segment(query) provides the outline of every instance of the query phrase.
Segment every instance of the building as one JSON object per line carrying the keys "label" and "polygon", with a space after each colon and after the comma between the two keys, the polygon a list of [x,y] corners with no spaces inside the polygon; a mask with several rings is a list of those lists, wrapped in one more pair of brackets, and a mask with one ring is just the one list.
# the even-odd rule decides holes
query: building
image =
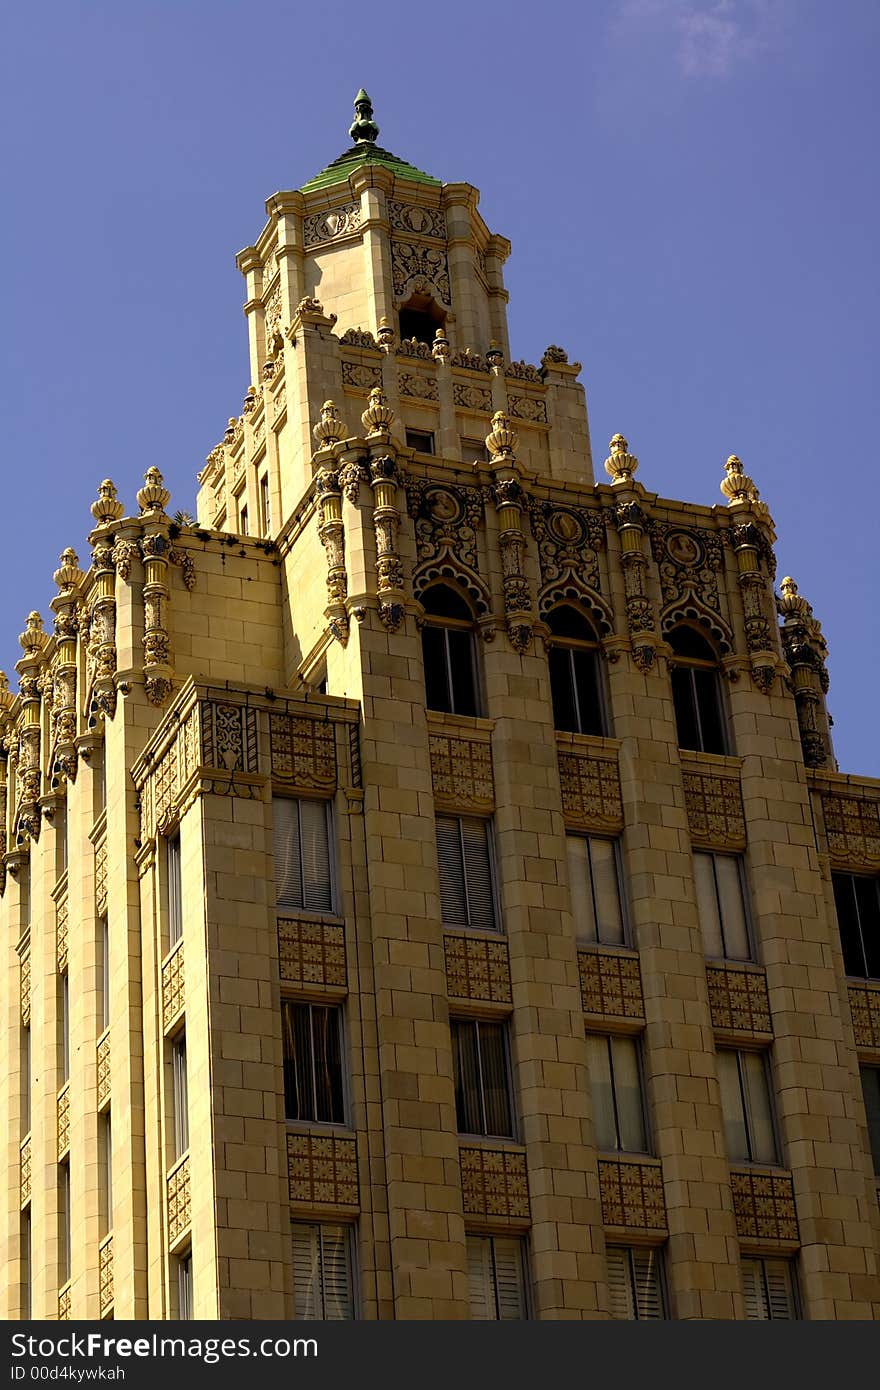
{"label": "building", "polygon": [[170,497],[155,467],[128,509],[108,480],[98,490],[86,572],[70,549],[60,557],[51,634],[35,612],[24,625],[18,693],[3,690],[2,1078],[5,1318],[713,1318],[870,1318],[880,1307],[880,782],[837,772],[829,736],[822,630],[789,578],[774,597],[773,521],[738,458],[727,459],[717,508],[666,500],[646,488],[620,434],[596,482],[579,366],[553,345],[537,368],[510,357],[503,266],[510,245],[485,227],[472,186],[441,183],[380,148],[369,99],[359,92],[350,150],[300,189],[272,196],[258,241],[241,253],[253,384],[199,477],[198,522],[168,516]]}

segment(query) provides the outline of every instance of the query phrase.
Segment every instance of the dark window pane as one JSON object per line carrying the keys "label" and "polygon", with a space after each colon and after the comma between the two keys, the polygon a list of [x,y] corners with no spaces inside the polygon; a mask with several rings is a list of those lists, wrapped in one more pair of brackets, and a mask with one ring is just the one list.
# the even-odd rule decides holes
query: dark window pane
{"label": "dark window pane", "polygon": [[836,909],[843,953],[845,973],[852,976],[866,977],[867,971],[860,930],[854,877],[835,873],[832,877]]}
{"label": "dark window pane", "polygon": [[453,713],[464,715],[477,715],[477,709],[473,634],[469,631],[458,629],[448,629],[446,635],[448,642],[448,656],[452,689]]}
{"label": "dark window pane", "polygon": [[677,731],[678,746],[685,749],[699,750],[701,745],[692,677],[692,671],[688,668],[673,666],[671,670],[672,689]]}
{"label": "dark window pane", "polygon": [[314,1061],[315,1093],[315,1119],[320,1122],[344,1123],[344,1111],[340,1043],[339,1015],[336,1008],[312,1006],[312,1037]]}
{"label": "dark window pane", "polygon": [[424,606],[426,614],[430,617],[441,617],[457,619],[466,622],[473,622],[473,615],[466,601],[458,592],[446,585],[439,584],[430,588],[424,595]]}
{"label": "dark window pane", "polygon": [[422,631],[422,644],[427,708],[448,713],[452,712],[447,675],[447,656],[444,630],[426,625]]}
{"label": "dark window pane", "polygon": [[726,752],[726,744],[720,706],[720,696],[717,672],[696,668],[692,673],[698,707],[702,737],[702,751],[709,753],[722,754]]}
{"label": "dark window pane", "polygon": [[566,637],[589,642],[593,642],[597,640],[595,631],[585,617],[570,605],[563,605],[551,611],[548,617],[548,625],[553,635],[561,637]]}
{"label": "dark window pane", "polygon": [[476,1023],[459,1021],[452,1023],[453,1058],[454,1062],[457,1124],[460,1133],[483,1134]]}
{"label": "dark window pane", "polygon": [[860,1071],[868,1129],[869,1141],[875,1175],[880,1176],[880,1068],[872,1067],[862,1067]]}
{"label": "dark window pane", "polygon": [[573,667],[580,719],[579,733],[602,736],[605,732],[599,690],[597,657],[594,652],[573,649],[570,653]]}
{"label": "dark window pane", "polygon": [[668,639],[674,653],[678,656],[711,662],[716,659],[714,650],[708,641],[694,629],[688,626],[682,626],[674,629],[670,634]]}
{"label": "dark window pane", "polygon": [[552,646],[549,653],[549,665],[554,721],[554,726],[557,730],[573,732],[579,732],[572,679],[569,649]]}
{"label": "dark window pane", "polygon": [[478,1024],[485,1111],[485,1128],[483,1132],[489,1135],[511,1136],[512,1130],[505,1048],[504,1025],[482,1022]]}
{"label": "dark window pane", "polygon": [[310,1051],[309,1006],[283,1002],[282,1007],[286,1117],[293,1120],[315,1119]]}
{"label": "dark window pane", "polygon": [[857,876],[853,878],[865,963],[866,973],[869,978],[880,978],[880,881],[874,878]]}

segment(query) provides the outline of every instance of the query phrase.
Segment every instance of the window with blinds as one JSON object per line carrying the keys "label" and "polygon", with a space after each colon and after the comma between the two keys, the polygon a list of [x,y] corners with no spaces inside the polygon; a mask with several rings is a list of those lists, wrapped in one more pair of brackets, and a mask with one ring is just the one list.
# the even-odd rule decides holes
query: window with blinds
{"label": "window with blinds", "polygon": [[500,1137],[513,1137],[513,1119],[510,1092],[506,1024],[477,1020],[452,1020],[451,1025],[458,1130],[462,1133]]}
{"label": "window with blinds", "polygon": [[334,911],[334,897],[331,848],[331,809],[329,803],[317,800],[277,797],[273,801],[273,813],[276,899],[278,910]]}
{"label": "window with blinds", "polygon": [[745,960],[753,959],[746,908],[745,891],[742,861],[739,857],[700,851],[693,853],[699,917],[706,955],[712,957]]}
{"label": "window with blinds", "polygon": [[592,943],[626,945],[625,923],[620,881],[618,846],[613,840],[569,834],[566,838],[571,901],[577,941],[584,944]]}
{"label": "window with blinds", "polygon": [[182,914],[181,840],[179,831],[165,839],[166,880],[169,950],[181,939],[183,929]]}
{"label": "window with blinds", "polygon": [[587,1042],[596,1147],[603,1151],[648,1152],[638,1041],[631,1037],[587,1034]]}
{"label": "window with blinds", "polygon": [[288,1120],[305,1120],[326,1123],[345,1123],[345,1112],[341,1038],[341,1010],[337,1007],[282,1001],[282,1025],[286,1116]]}
{"label": "window with blinds", "polygon": [[189,1146],[187,1061],[186,1042],[185,1034],[181,1034],[173,1041],[171,1051],[173,1099],[173,1123],[174,1157],[175,1161],[185,1153]]}
{"label": "window with blinds", "polygon": [[880,1177],[880,1068],[864,1066],[859,1069],[865,1107],[870,1148],[875,1176]]}
{"label": "window with blinds", "polygon": [[851,977],[880,979],[880,878],[842,873],[832,873],[832,881],[846,974]]}
{"label": "window with blinds", "polygon": [[606,1251],[607,1276],[611,1317],[623,1320],[663,1320],[666,1316],[665,1299],[661,1263],[661,1252],[653,1248],[607,1246]]}
{"label": "window with blinds", "polygon": [[436,816],[436,832],[443,925],[497,930],[494,879],[490,823],[480,818],[449,816]]}
{"label": "window with blinds", "polygon": [[728,1158],[733,1161],[773,1164],[778,1161],[778,1156],[766,1056],[762,1053],[723,1049],[719,1049],[717,1054],[722,1110]]}
{"label": "window with blinds", "polygon": [[177,1259],[177,1267],[178,1319],[183,1320],[191,1320],[193,1315],[192,1260],[192,1253],[188,1252]]}
{"label": "window with blinds", "polygon": [[528,1318],[526,1291],[524,1242],[519,1238],[468,1235],[467,1243],[470,1313],[472,1320],[522,1320]]}
{"label": "window with blinds", "polygon": [[299,1320],[349,1320],[355,1317],[352,1272],[352,1232],[350,1227],[339,1224],[294,1222],[292,1226],[294,1300],[294,1317]]}
{"label": "window with blinds", "polygon": [[794,1272],[791,1261],[783,1259],[743,1258],[741,1262],[744,1298],[747,1320],[794,1320],[798,1318],[798,1310]]}

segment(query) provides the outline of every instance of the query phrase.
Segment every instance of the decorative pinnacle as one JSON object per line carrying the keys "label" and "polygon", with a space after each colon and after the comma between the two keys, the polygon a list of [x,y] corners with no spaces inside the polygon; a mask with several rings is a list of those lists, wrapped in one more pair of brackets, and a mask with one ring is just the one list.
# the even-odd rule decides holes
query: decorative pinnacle
{"label": "decorative pinnacle", "polygon": [[104,524],[115,521],[121,518],[124,512],[124,505],[118,501],[116,487],[110,479],[104,479],[99,486],[97,500],[91,504],[90,510],[97,524]]}
{"label": "decorative pinnacle", "polygon": [[384,439],[388,437],[394,417],[394,412],[389,405],[387,398],[381,387],[374,387],[369,394],[369,403],[361,418],[367,437],[378,436]]}
{"label": "decorative pinnacle", "polygon": [[728,499],[728,505],[753,502],[758,494],[753,480],[745,474],[742,462],[737,455],[730,455],[725,464],[726,476],[720,484],[720,490]]}
{"label": "decorative pinnacle", "polygon": [[328,400],[322,405],[320,421],[313,427],[313,435],[320,448],[328,447],[345,437],[346,427],[339,415],[335,404],[332,400]]}
{"label": "decorative pinnacle", "polygon": [[75,587],[81,575],[78,556],[72,548],[68,548],[60,555],[59,567],[54,574],[54,580],[59,589],[63,592],[68,591]]}
{"label": "decorative pinnacle", "polygon": [[781,598],[778,602],[778,609],[783,616],[806,617],[811,615],[811,608],[807,600],[799,593],[797,584],[789,575],[782,579],[780,586]]}
{"label": "decorative pinnacle", "polygon": [[501,411],[496,411],[492,417],[491,429],[485,440],[486,446],[493,461],[500,461],[506,458],[512,459],[518,442],[518,434],[511,424],[508,415]]}
{"label": "decorative pinnacle", "polygon": [[387,317],[383,315],[380,319],[378,329],[376,336],[377,342],[381,348],[388,350],[392,344],[394,339],[394,332]]}
{"label": "decorative pinnacle", "polygon": [[444,328],[441,327],[436,330],[432,347],[432,357],[436,360],[444,361],[448,358],[450,350],[450,344]]}
{"label": "decorative pinnacle", "polygon": [[38,611],[32,611],[27,617],[24,631],[19,636],[19,641],[27,657],[31,656],[45,644],[48,639],[43,629],[43,620]]}
{"label": "decorative pinnacle", "polygon": [[154,466],[147,470],[144,476],[146,485],[137,492],[137,500],[142,514],[153,513],[163,513],[170,499],[170,491],[164,487],[163,474]]}
{"label": "decorative pinnacle", "polygon": [[372,103],[366,91],[361,88],[354,99],[355,119],[349,131],[350,138],[356,143],[369,143],[373,144],[378,140],[379,128],[373,120],[373,108]]}
{"label": "decorative pinnacle", "polygon": [[605,461],[605,469],[611,478],[613,485],[631,483],[639,465],[638,458],[628,453],[628,442],[622,434],[618,433],[613,436],[609,444],[609,456]]}

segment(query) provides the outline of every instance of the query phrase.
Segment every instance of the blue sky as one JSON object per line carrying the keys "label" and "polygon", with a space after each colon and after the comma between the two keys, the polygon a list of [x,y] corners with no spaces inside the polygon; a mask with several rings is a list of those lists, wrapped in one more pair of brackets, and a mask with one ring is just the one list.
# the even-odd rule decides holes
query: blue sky
{"label": "blue sky", "polygon": [[880,746],[873,720],[878,674],[875,456],[880,442],[877,101],[880,6],[871,0],[615,0],[522,7],[399,3],[298,5],[234,0],[47,4],[6,9],[0,79],[6,199],[0,229],[4,284],[2,391],[6,525],[0,556],[0,664],[12,675],[25,613],[36,605],[48,619],[58,553],[71,543],[87,561],[88,506],[102,477],[113,477],[130,511],[145,468],[157,463],[173,491],[172,508],[194,508],[195,476],[248,386],[242,287],[233,255],[262,229],[267,195],[302,183],[345,148],[353,94],[363,83],[373,96],[383,144],[442,179],[476,184],[487,223],[514,242],[507,269],[513,354],[534,362],[552,341],[583,362],[598,467],[612,433],[622,431],[641,460],[640,481],[662,495],[715,504],[727,454],[740,454],[777,522],[779,573],[795,576],[828,636],[835,743],[842,770],[880,776]]}

